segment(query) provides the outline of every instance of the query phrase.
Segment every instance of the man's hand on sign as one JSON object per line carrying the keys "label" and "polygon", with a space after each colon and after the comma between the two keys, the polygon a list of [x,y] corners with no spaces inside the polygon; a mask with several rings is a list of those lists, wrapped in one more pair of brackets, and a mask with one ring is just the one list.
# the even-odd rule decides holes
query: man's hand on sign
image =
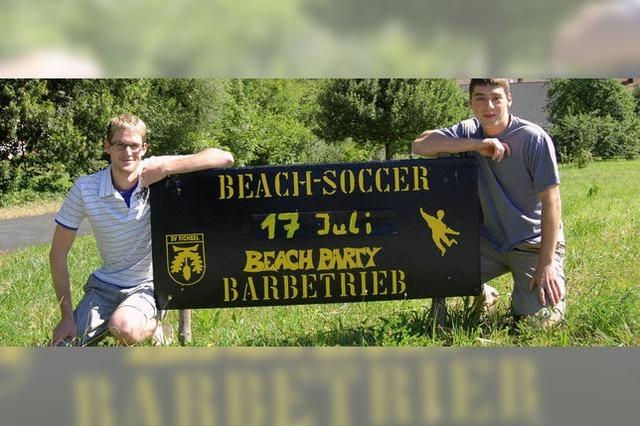
{"label": "man's hand on sign", "polygon": [[72,338],[72,339],[76,337],[76,324],[73,318],[63,318],[55,329],[53,333],[52,343],[51,341],[52,346],[56,346],[64,342],[68,338]]}
{"label": "man's hand on sign", "polygon": [[488,157],[495,161],[501,161],[506,153],[509,157],[511,154],[511,148],[507,143],[503,143],[496,138],[487,138],[482,140],[476,147],[476,151],[482,155]]}
{"label": "man's hand on sign", "polygon": [[546,307],[549,302],[551,306],[555,306],[563,297],[563,290],[556,273],[552,265],[547,265],[542,267],[537,268],[533,277],[530,282],[529,288],[532,292],[537,287],[539,302]]}

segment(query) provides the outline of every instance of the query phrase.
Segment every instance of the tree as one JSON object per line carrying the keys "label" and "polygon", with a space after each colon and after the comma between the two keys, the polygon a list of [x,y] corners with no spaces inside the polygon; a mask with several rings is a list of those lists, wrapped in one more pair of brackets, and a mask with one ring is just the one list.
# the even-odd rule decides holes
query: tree
{"label": "tree", "polygon": [[277,79],[257,80],[248,79],[244,80],[235,79],[228,82],[223,117],[214,130],[214,140],[234,153],[236,164],[245,165],[291,164],[308,157],[303,154],[312,147],[315,138],[310,129],[314,113],[317,82],[313,80],[281,80]]}
{"label": "tree", "polygon": [[328,81],[322,89],[318,97],[317,127],[316,134],[329,141],[341,141],[349,137],[362,145],[383,145],[386,159],[391,159],[395,154],[407,152],[408,141],[414,139],[422,130],[445,126],[467,117],[469,113],[463,93],[455,82],[442,79],[417,80],[393,79],[340,79]]}
{"label": "tree", "polygon": [[584,165],[592,159],[634,158],[640,153],[640,121],[635,112],[634,95],[620,81],[612,79],[556,79],[549,82],[549,101],[547,108],[550,114],[550,120],[553,124],[549,132],[556,142],[561,161],[576,162],[580,165]]}
{"label": "tree", "polygon": [[217,80],[158,79],[60,80],[0,80],[0,192],[26,188],[49,191],[65,191],[76,176],[97,171],[107,164],[103,150],[106,124],[111,117],[124,112],[136,114],[146,122],[151,155],[174,154],[194,152],[214,143],[209,130],[222,117],[223,84]]}
{"label": "tree", "polygon": [[614,79],[554,79],[549,82],[548,93],[549,101],[547,105],[551,123],[558,123],[565,117],[571,115],[588,114],[603,118],[609,116],[615,120],[620,121],[631,118],[634,114],[635,105],[632,93],[619,81]]}

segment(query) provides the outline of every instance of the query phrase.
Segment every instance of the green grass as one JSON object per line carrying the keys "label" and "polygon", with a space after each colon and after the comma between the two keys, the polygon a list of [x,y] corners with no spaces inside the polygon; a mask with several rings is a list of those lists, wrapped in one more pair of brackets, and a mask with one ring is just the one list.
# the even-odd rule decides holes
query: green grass
{"label": "green grass", "polygon": [[54,212],[58,210],[64,198],[63,194],[43,192],[43,193],[30,190],[22,190],[17,192],[5,193],[0,192],[0,220],[26,216],[30,216]]}
{"label": "green grass", "polygon": [[17,207],[27,204],[44,201],[59,201],[64,198],[64,194],[48,192],[38,192],[28,189],[14,192],[4,193],[0,191],[0,208]]}
{"label": "green grass", "polygon": [[[200,346],[450,346],[622,346],[640,344],[640,272],[636,261],[640,252],[640,161],[594,163],[583,169],[570,166],[561,166],[564,226],[567,239],[566,277],[569,294],[565,325],[549,330],[536,329],[515,321],[508,315],[511,280],[506,275],[492,282],[502,294],[497,312],[481,322],[471,321],[461,298],[449,299],[449,319],[444,329],[436,329],[427,314],[430,304],[429,300],[255,308],[204,310],[193,311],[193,345]],[[48,244],[0,256],[0,345],[31,346],[45,345],[59,317],[48,267]],[[101,262],[92,236],[78,239],[72,250],[70,264],[74,300],[79,300],[86,277]],[[170,312],[168,320],[177,331],[177,312]]]}

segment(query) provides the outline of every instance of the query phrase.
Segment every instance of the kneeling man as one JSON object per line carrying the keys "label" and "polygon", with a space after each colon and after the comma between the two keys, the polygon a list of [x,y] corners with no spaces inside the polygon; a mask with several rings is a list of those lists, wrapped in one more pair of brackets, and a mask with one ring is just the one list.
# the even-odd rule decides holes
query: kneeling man
{"label": "kneeling man", "polygon": [[551,326],[564,318],[566,293],[563,268],[564,254],[564,240],[561,221],[561,204],[559,188],[559,176],[553,143],[545,131],[538,126],[508,113],[512,103],[509,81],[505,79],[472,79],[469,86],[470,105],[475,117],[456,124],[449,128],[425,131],[412,143],[412,153],[429,156],[441,153],[470,153],[477,158],[479,167],[478,177],[479,195],[483,219],[481,226],[481,274],[483,285],[483,299],[485,307],[492,307],[498,296],[498,292],[487,284],[491,279],[510,272],[513,278],[512,308],[515,316],[531,318],[535,324]]}
{"label": "kneeling man", "polygon": [[[57,223],[50,253],[50,260],[53,282],[62,317],[53,333],[52,345],[66,344],[85,345],[96,343],[110,332],[124,345],[132,345],[154,336],[161,341],[162,337],[158,326],[159,312],[156,308],[153,290],[149,186],[171,174],[186,173],[209,168],[230,166],[233,162],[232,154],[211,147],[193,155],[153,157],[141,160],[147,150],[146,125],[137,117],[127,113],[112,119],[107,128],[104,150],[110,157],[110,166],[96,173],[78,178],[55,219]],[[90,221],[103,263],[101,267],[92,273],[84,286],[84,295],[74,311],[72,304],[67,259],[78,228],[85,217]]]}

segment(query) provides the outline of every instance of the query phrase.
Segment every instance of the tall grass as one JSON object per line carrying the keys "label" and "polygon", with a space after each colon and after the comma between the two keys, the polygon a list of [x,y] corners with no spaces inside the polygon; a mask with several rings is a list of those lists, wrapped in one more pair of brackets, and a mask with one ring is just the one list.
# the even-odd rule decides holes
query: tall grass
{"label": "tall grass", "polygon": [[[504,275],[493,282],[502,294],[496,313],[478,322],[471,319],[462,298],[449,299],[449,318],[445,328],[436,328],[428,315],[429,300],[257,308],[193,310],[193,346],[328,346],[341,345],[370,346],[491,346],[498,345],[521,346],[611,346],[640,344],[640,273],[637,262],[640,251],[640,161],[592,163],[588,168],[561,167],[564,228],[567,239],[566,279],[569,293],[565,325],[549,330],[540,330],[514,321],[509,315],[510,278]],[[33,346],[46,344],[59,317],[48,267],[49,245],[45,244],[0,256],[0,345]],[[101,262],[92,236],[77,239],[70,255],[70,268],[74,301],[79,300],[85,279]],[[177,312],[171,312],[166,320],[177,327]]]}

